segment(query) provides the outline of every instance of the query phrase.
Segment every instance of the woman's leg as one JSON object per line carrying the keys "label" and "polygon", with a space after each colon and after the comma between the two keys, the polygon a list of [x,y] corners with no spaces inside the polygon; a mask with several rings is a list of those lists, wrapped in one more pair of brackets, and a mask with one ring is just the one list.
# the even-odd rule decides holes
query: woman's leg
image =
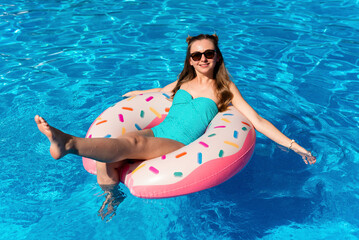
{"label": "woman's leg", "polygon": [[47,136],[51,144],[50,148],[50,152],[53,158],[58,159],[70,153],[89,158],[106,163],[112,163],[121,161],[127,159],[149,159],[160,156],[178,149],[184,146],[182,143],[169,139],[161,138],[154,138],[151,130],[145,130],[139,133],[130,133],[116,139],[106,138],[79,138],[65,133],[51,126],[42,118],[38,116],[35,116],[35,121],[37,124],[40,131]]}
{"label": "woman's leg", "polygon": [[51,126],[41,117],[35,115],[35,121],[37,124],[40,131],[47,136],[51,144],[50,148],[50,152],[53,158],[58,159],[70,153],[97,160],[97,173],[98,183],[101,185],[117,185],[119,182],[118,168],[120,168],[122,164],[121,160],[130,159],[137,159],[142,160],[154,158],[176,150],[184,146],[182,143],[169,139],[153,137],[153,133],[151,129],[128,133],[116,139],[100,138],[79,138],[65,133]]}
{"label": "woman's leg", "polygon": [[[125,197],[121,190],[119,189],[118,184],[120,181],[119,169],[126,161],[121,161],[108,163],[96,161],[97,177],[97,181],[99,185],[106,195],[106,198],[98,212],[102,219],[108,218],[111,219],[115,213],[118,206],[125,198]],[[145,137],[154,138],[152,130],[143,130],[141,131],[133,132],[125,134],[124,136],[129,138],[141,136]],[[160,151],[165,150],[158,156],[166,154],[169,151],[173,151],[178,148],[168,150],[164,149]],[[183,146],[182,143],[179,147]]]}
{"label": "woman's leg", "polygon": [[[133,132],[127,133],[121,137],[130,138],[137,138],[137,141],[142,141],[149,137],[149,142],[154,142],[155,144],[149,143],[151,146],[156,145],[155,146],[151,154],[145,156],[142,154],[140,154],[146,158],[140,158],[135,155],[127,159],[148,159],[164,155],[168,153],[176,150],[184,146],[183,144],[169,139],[162,139],[154,138],[152,130],[146,129],[148,130],[144,130]],[[122,161],[108,163],[96,161],[97,176],[97,180],[100,185],[109,185],[118,184],[120,180],[120,177],[118,173],[120,167],[125,163]],[[165,147],[161,147],[163,143],[169,141],[174,144],[170,144],[164,143]],[[139,140],[141,138],[145,139]]]}
{"label": "woman's leg", "polygon": [[176,150],[184,146],[182,143],[169,139],[159,138],[154,138],[152,130],[145,130],[126,134],[116,139],[100,138],[91,139],[74,137],[50,126],[42,117],[34,116],[39,129],[49,140],[51,144],[50,148],[50,152],[53,158],[58,159],[69,153],[75,154],[97,160],[96,164],[97,170],[97,180],[100,186],[106,194],[106,199],[100,209],[99,214],[103,219],[107,217],[111,218],[115,213],[117,207],[124,199],[123,195],[117,186],[120,180],[118,170],[123,164],[122,160],[129,159],[149,159],[163,155]]}

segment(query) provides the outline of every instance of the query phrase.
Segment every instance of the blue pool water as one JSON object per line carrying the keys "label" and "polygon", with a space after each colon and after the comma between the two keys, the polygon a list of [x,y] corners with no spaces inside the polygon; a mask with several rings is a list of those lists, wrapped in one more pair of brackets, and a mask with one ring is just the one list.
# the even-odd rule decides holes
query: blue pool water
{"label": "blue pool water", "polygon": [[[359,4],[358,0],[335,1],[281,0],[236,1],[232,0],[208,1],[173,1],[169,0],[139,1],[82,0],[60,1],[0,0],[0,130],[0,182],[0,239],[7,239],[359,239],[359,156],[358,152],[359,104]],[[86,172],[79,157],[68,156],[58,162],[50,158],[47,140],[39,134],[33,121],[34,114],[40,114],[57,127],[79,136],[84,136],[92,121],[105,109],[121,99],[121,95],[131,90],[163,86],[175,80],[183,65],[187,34],[214,33],[219,35],[221,48],[229,71],[246,100],[264,117],[268,119],[287,135],[312,151],[319,159],[314,166],[306,166],[296,154],[283,151],[263,135],[258,134],[256,149],[252,160],[242,172],[220,186],[187,196],[157,200],[140,199],[129,195],[119,207],[116,216],[107,224],[96,215],[104,199],[94,177]]]}

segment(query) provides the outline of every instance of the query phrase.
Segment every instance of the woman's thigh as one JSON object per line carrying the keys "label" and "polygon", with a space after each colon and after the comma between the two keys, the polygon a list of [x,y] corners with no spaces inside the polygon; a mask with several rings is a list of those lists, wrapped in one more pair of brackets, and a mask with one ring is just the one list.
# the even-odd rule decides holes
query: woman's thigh
{"label": "woman's thigh", "polygon": [[153,131],[150,129],[144,129],[146,130],[142,130],[131,132],[126,133],[122,136],[120,137],[125,137],[138,136],[153,137],[154,137]]}

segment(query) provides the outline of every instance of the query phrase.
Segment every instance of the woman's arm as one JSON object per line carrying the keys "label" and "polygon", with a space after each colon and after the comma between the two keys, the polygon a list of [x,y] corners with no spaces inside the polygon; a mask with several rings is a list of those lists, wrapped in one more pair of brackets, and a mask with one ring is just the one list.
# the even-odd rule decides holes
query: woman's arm
{"label": "woman's arm", "polygon": [[177,81],[176,81],[169,84],[162,88],[157,88],[146,90],[138,90],[129,92],[124,94],[123,97],[129,97],[134,96],[145,93],[158,92],[171,92],[176,85],[177,83]]}
{"label": "woman's arm", "polygon": [[163,88],[162,88],[161,92],[172,92],[173,88],[174,89],[177,84],[178,80],[175,81],[167,85]]}
{"label": "woman's arm", "polygon": [[128,92],[121,96],[125,97],[129,97],[134,96],[145,93],[156,92],[160,92],[162,88],[153,88],[155,89],[143,90],[137,90]]}
{"label": "woman's arm", "polygon": [[295,142],[294,142],[277,129],[274,125],[265,119],[260,116],[243,98],[237,87],[231,82],[230,89],[233,94],[232,104],[251,121],[256,130],[260,132],[275,142],[294,151],[298,154],[302,156],[303,159],[306,164],[313,164],[316,162],[316,158],[308,151]]}

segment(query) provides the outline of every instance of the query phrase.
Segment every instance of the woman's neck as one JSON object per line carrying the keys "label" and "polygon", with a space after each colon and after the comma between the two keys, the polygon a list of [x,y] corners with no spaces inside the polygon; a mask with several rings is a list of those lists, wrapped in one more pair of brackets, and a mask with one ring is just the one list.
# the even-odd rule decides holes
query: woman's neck
{"label": "woman's neck", "polygon": [[199,84],[204,84],[212,81],[214,79],[205,75],[200,75],[202,74],[198,75],[192,80],[198,83]]}

